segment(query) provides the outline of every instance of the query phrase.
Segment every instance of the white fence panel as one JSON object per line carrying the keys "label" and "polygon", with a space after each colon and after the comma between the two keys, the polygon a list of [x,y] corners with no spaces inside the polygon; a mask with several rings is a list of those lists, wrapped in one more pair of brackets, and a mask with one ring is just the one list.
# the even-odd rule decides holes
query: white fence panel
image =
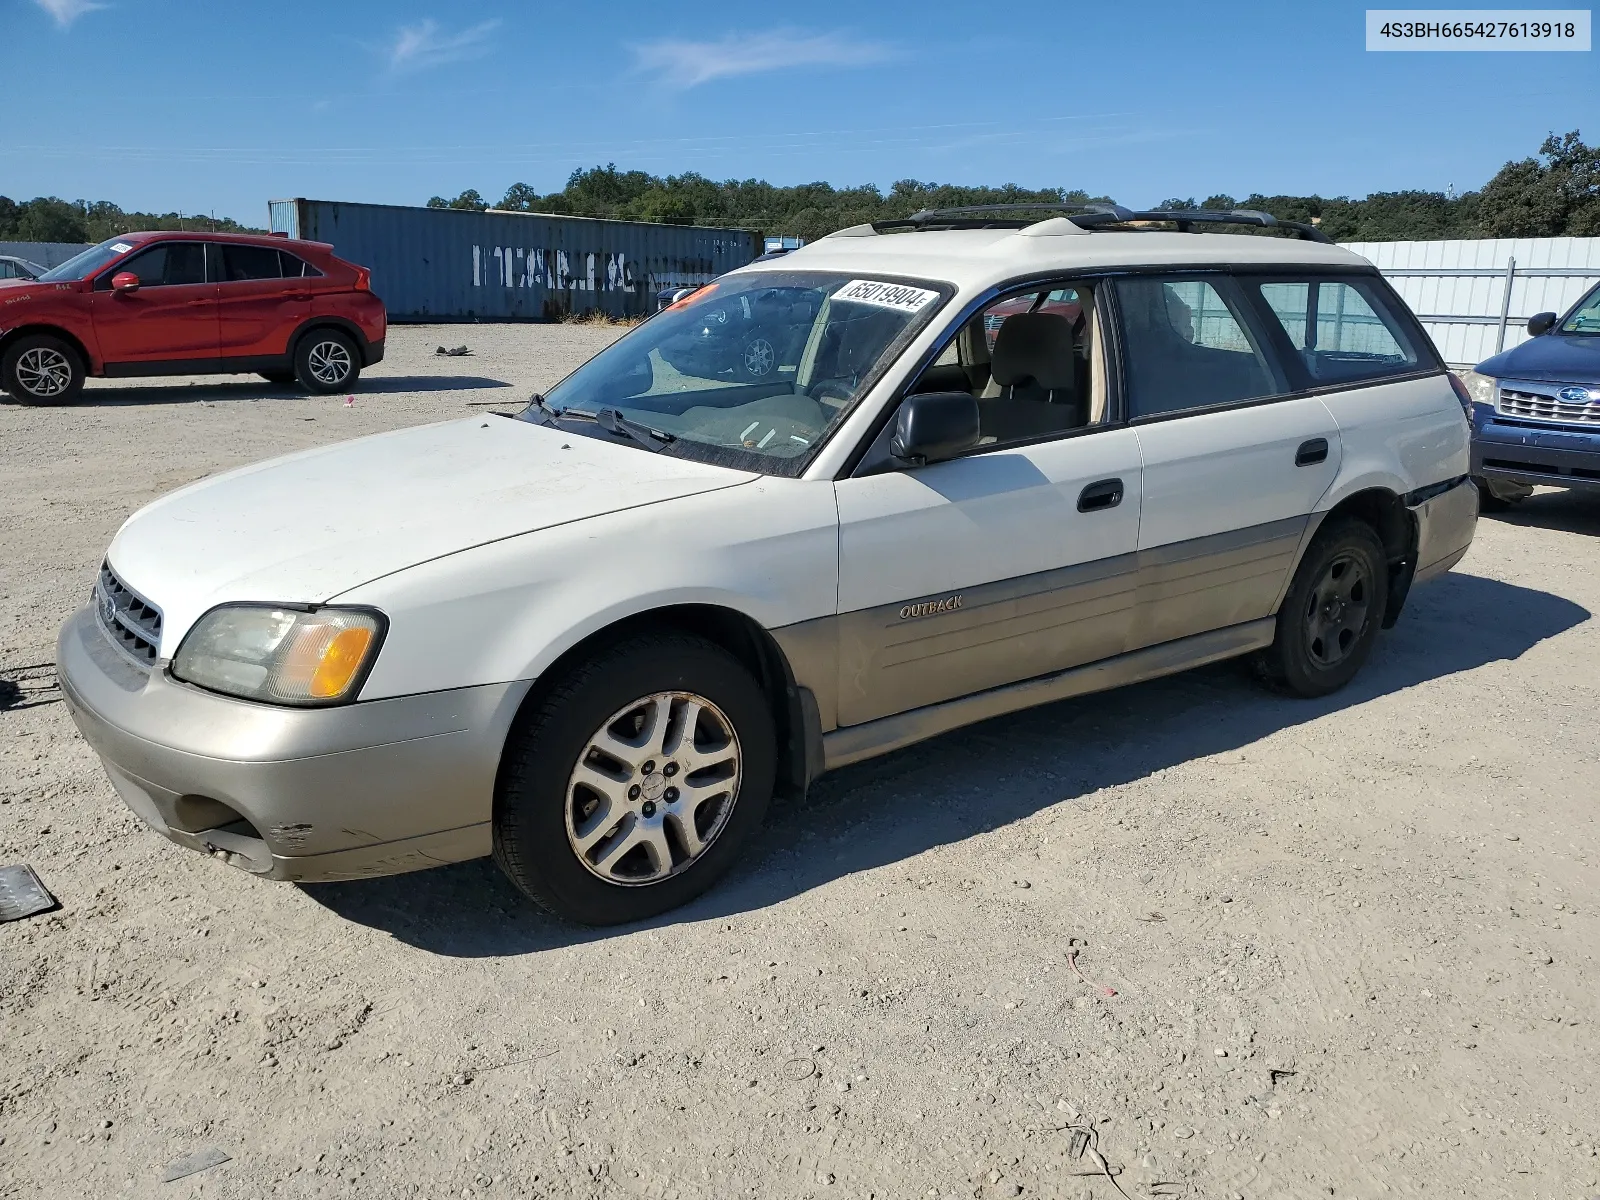
{"label": "white fence panel", "polygon": [[1600,238],[1529,238],[1349,243],[1343,245],[1375,263],[1421,320],[1448,363],[1467,367],[1525,340],[1527,318],[1542,311],[1565,312],[1600,280]]}

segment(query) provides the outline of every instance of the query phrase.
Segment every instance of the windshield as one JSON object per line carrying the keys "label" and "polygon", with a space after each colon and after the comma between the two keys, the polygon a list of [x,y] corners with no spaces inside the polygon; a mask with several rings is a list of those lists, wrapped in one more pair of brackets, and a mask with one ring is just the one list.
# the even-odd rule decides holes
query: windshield
{"label": "windshield", "polygon": [[134,244],[120,238],[113,238],[81,252],[63,263],[39,276],[41,282],[61,282],[81,280],[96,272],[122,254],[132,249]]}
{"label": "windshield", "polygon": [[[933,285],[826,273],[773,271],[723,277],[668,307],[569,375],[545,397],[546,408],[559,416],[583,417],[611,408],[635,424],[669,436],[676,450],[774,474],[797,474],[804,459],[841,419],[876,373],[933,313],[949,290]],[[535,408],[523,415],[530,421],[549,418]]]}
{"label": "windshield", "polygon": [[1598,287],[1581,301],[1572,314],[1561,326],[1561,331],[1567,333],[1600,333],[1600,287]]}

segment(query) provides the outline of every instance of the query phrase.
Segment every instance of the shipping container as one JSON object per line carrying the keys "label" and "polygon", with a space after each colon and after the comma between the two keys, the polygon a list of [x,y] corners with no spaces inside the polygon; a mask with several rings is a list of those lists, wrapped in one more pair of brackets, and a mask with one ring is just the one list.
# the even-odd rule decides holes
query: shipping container
{"label": "shipping container", "polygon": [[270,229],[276,233],[331,244],[338,256],[371,269],[373,290],[385,301],[391,322],[483,321],[548,321],[595,311],[615,316],[643,316],[655,311],[657,293],[665,287],[697,285],[750,262],[761,252],[761,235],[753,231],[605,220],[545,214],[439,209],[297,199],[269,202]]}
{"label": "shipping container", "polygon": [[57,266],[89,248],[90,244],[0,241],[0,255],[19,257],[48,268]]}

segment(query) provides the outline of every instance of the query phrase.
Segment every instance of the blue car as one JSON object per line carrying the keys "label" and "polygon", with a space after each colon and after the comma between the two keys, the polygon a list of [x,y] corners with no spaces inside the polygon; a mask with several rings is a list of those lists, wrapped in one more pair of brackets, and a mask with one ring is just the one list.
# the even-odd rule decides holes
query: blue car
{"label": "blue car", "polygon": [[1537,314],[1528,321],[1529,341],[1478,364],[1468,386],[1473,400],[1471,468],[1485,511],[1501,510],[1529,495],[1534,485],[1600,491],[1600,289],[1598,285],[1561,318],[1551,312]]}

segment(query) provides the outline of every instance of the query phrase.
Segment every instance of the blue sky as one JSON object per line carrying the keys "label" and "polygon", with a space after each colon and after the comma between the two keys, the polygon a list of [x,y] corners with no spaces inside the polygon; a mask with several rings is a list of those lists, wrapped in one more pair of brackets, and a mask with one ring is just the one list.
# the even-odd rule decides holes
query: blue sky
{"label": "blue sky", "polygon": [[0,43],[9,51],[0,135],[0,194],[113,200],[128,209],[206,211],[264,224],[268,198],[296,196],[411,204],[473,186],[493,202],[514,181],[553,191],[575,167],[610,162],[660,173],[694,169],[712,177],[887,185],[896,179],[1082,188],[1134,204],[1221,192],[1364,194],[1377,189],[1477,187],[1507,159],[1531,154],[1547,132],[1580,128],[1600,140],[1600,64],[1594,53],[1366,53],[1363,5],[1353,4],[979,3],[637,4],[381,3],[353,0],[193,3],[158,0],[0,0]]}

